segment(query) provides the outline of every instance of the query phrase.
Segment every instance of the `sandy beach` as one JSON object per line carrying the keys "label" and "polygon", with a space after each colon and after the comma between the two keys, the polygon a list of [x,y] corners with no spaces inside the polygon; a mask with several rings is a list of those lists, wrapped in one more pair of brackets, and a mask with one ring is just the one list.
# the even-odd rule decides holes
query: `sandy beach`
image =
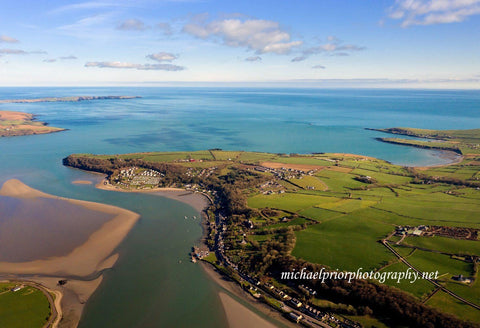
{"label": "sandy beach", "polygon": [[[280,323],[282,327],[299,327],[285,318],[278,312],[267,305],[259,301],[246,292],[236,283],[226,278],[221,274],[215,271],[214,267],[210,264],[203,262],[199,262],[205,272],[214,282],[225,290],[246,301],[253,305],[258,310],[269,317]],[[225,311],[230,328],[241,327],[277,327],[276,325],[266,320],[233,299],[224,293],[220,292],[220,298]],[[242,320],[237,318],[248,318],[248,325],[244,324],[240,326],[236,325],[237,322],[245,323]],[[227,296],[222,298],[221,294]]]}
{"label": "sandy beach", "polygon": [[146,193],[153,194],[172,199],[185,203],[193,207],[199,212],[203,212],[210,203],[210,199],[205,195],[199,192],[194,192],[179,188],[163,188],[141,189],[125,189],[111,185],[104,180],[97,184],[96,188],[103,190],[120,192],[135,193]]}
{"label": "sandy beach", "polygon": [[457,153],[452,151],[442,150],[439,156],[439,157],[443,159],[447,159],[449,162],[445,164],[440,164],[424,166],[415,166],[414,168],[418,169],[419,170],[426,170],[430,168],[439,167],[444,167],[452,165],[461,163],[463,161],[464,157],[465,156],[460,155]]}
{"label": "sandy beach", "polygon": [[[64,317],[58,327],[77,327],[83,308],[86,301],[99,285],[102,279],[101,271],[112,267],[118,258],[118,254],[112,253],[133,227],[139,218],[138,214],[121,208],[109,205],[85,201],[63,198],[47,194],[29,187],[18,180],[7,180],[0,190],[0,196],[5,196],[27,200],[35,201],[35,199],[55,199],[81,206],[87,209],[112,215],[112,219],[103,224],[98,230],[91,234],[87,240],[65,256],[57,256],[25,262],[0,262],[0,277],[6,279],[25,279],[39,283],[48,288],[61,293],[61,308],[57,309],[59,313],[63,312]],[[67,284],[59,287],[58,280],[67,279]]]}
{"label": "sandy beach", "polygon": [[228,323],[230,328],[241,328],[245,327],[254,328],[275,328],[276,326],[264,319],[241,304],[228,295],[220,291],[219,296],[225,311]]}

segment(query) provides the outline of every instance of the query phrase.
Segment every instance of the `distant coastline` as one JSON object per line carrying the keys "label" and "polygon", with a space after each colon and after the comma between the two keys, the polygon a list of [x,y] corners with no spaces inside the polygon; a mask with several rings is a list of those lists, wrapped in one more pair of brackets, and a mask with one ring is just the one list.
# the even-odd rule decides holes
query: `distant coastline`
{"label": "distant coastline", "polygon": [[0,137],[7,137],[20,136],[52,133],[56,132],[65,131],[66,129],[48,126],[48,123],[43,122],[35,120],[34,114],[20,112],[8,111],[0,111]]}
{"label": "distant coastline", "polygon": [[28,99],[30,98],[20,99],[8,99],[0,100],[0,104],[5,103],[28,103],[51,102],[76,102],[94,100],[99,100],[122,99],[131,99],[142,98],[139,96],[72,96],[70,97],[54,97],[34,98]]}

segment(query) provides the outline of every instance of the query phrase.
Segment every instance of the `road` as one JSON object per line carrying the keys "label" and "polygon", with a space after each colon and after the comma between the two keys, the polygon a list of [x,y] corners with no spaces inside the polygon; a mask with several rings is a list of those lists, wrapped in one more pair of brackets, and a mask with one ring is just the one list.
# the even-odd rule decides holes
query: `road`
{"label": "road", "polygon": [[[478,310],[480,310],[480,306],[467,300],[453,292],[448,289],[434,280],[430,279],[425,279],[427,280],[434,285],[446,293],[450,295],[460,301]],[[408,266],[413,270],[422,276],[423,272],[419,270],[412,265],[393,248],[390,245],[387,240],[388,239],[383,239],[381,243],[394,254],[397,258]]]}

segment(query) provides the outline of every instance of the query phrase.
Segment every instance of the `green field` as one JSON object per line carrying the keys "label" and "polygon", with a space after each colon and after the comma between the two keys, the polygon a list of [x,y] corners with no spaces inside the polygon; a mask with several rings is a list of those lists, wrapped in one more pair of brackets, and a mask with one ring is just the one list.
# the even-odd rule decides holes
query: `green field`
{"label": "green field", "polygon": [[380,224],[372,220],[353,215],[346,215],[326,222],[321,224],[310,226],[305,230],[296,233],[297,241],[294,249],[292,255],[311,262],[324,264],[329,266],[333,269],[354,270],[361,268],[365,270],[371,270],[377,268],[383,263],[395,258],[384,246],[376,241],[386,236],[391,230],[391,226],[384,224]]}
{"label": "green field", "polygon": [[0,283],[0,327],[11,328],[41,328],[46,322],[50,315],[50,309],[48,300],[42,292],[35,288],[28,286],[16,292],[12,292],[11,289],[16,286],[16,284],[8,283]]}
{"label": "green field", "polygon": [[300,179],[298,179],[294,178],[289,180],[291,182],[305,189],[309,187],[314,187],[316,191],[317,190],[323,191],[324,190],[328,189],[327,185],[322,181],[319,178],[311,176],[305,176]]}
{"label": "green field", "polygon": [[436,293],[433,297],[426,302],[426,304],[440,309],[445,312],[453,314],[461,318],[475,322],[480,322],[480,311],[474,309],[460,301],[445,293],[440,291],[441,292]]}
{"label": "green field", "polygon": [[[241,209],[231,215],[225,242],[230,258],[240,266],[247,262],[259,270],[259,276],[269,276],[268,268],[274,258],[286,255],[335,269],[354,271],[360,268],[364,271],[376,270],[386,272],[407,271],[407,266],[379,241],[390,236],[390,243],[400,242],[401,236],[392,236],[398,226],[442,226],[480,229],[480,166],[480,158],[473,156],[466,157],[462,163],[426,169],[401,167],[378,159],[338,154],[288,155],[249,152],[212,150],[208,151],[169,153],[153,153],[120,155],[123,159],[138,158],[154,162],[169,162],[177,165],[188,166],[198,171],[205,167],[217,166],[214,182],[225,182],[231,184],[229,191],[235,190],[234,204]],[[409,237],[403,239],[403,244],[391,245],[417,269],[428,272],[439,271],[441,284],[463,297],[480,305],[480,284],[476,282],[468,285],[450,279],[456,274],[476,278],[473,264],[460,257],[455,258],[446,254],[461,254],[480,255],[480,242],[442,237]],[[480,313],[438,292],[426,303],[445,311],[480,322]],[[391,280],[384,283],[409,293],[419,301],[425,300],[434,290],[434,285],[422,279],[412,283],[403,279],[399,284]],[[459,142],[460,149],[469,149],[475,145],[465,144],[477,138],[470,132],[462,136],[458,134],[449,141]],[[357,320],[370,327],[381,323],[372,318],[361,316]],[[301,172],[305,165],[319,165],[312,177]],[[262,169],[257,166],[264,162],[284,163],[286,167],[271,165]],[[242,182],[235,186],[232,176]],[[247,226],[248,220],[254,223],[253,228]],[[108,160],[113,156],[102,155]]]}
{"label": "green field", "polygon": [[457,254],[462,254],[475,255],[480,256],[480,241],[462,240],[438,236],[433,237],[407,237],[403,242],[403,244],[406,244],[427,249],[435,250],[448,253]]}
{"label": "green field", "polygon": [[409,263],[410,263],[416,268],[424,272],[431,272],[438,271],[440,276],[442,280],[445,279],[445,280],[450,279],[451,276],[460,274],[467,277],[471,276],[473,272],[473,264],[458,260],[454,259],[447,255],[417,250],[413,255],[408,258]]}
{"label": "green field", "polygon": [[[435,286],[428,281],[419,279],[415,280],[415,282],[413,278],[409,280],[405,279],[398,282],[395,280],[386,280],[384,283],[391,286],[405,291],[421,299],[422,299],[426,296],[433,291]],[[408,270],[408,266],[402,262],[397,262],[379,271],[382,272],[405,272]]]}

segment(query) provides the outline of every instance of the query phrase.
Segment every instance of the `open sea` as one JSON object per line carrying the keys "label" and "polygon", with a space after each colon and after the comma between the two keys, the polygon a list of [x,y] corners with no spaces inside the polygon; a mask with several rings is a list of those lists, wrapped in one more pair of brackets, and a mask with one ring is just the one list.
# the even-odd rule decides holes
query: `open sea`
{"label": "open sea", "polygon": [[342,152],[373,156],[401,165],[429,165],[446,163],[439,152],[377,142],[374,138],[387,135],[366,128],[410,127],[433,129],[463,129],[480,128],[480,91],[275,89],[221,88],[155,88],[127,87],[65,88],[55,87],[35,88],[0,88],[0,99],[77,96],[131,95],[143,98],[124,100],[100,100],[66,103],[0,104],[0,110],[24,111],[38,115],[38,119],[70,130],[46,135],[0,138],[0,184],[14,177],[34,188],[56,195],[117,205],[140,213],[142,218],[119,248],[120,260],[114,268],[106,273],[104,281],[87,304],[80,327],[192,327],[228,327],[217,295],[218,289],[206,276],[199,266],[188,262],[188,252],[202,234],[197,221],[182,219],[186,216],[199,215],[190,206],[160,196],[118,193],[98,190],[91,185],[71,185],[72,180],[93,178],[91,174],[62,166],[61,159],[72,153],[103,153],[108,154],[134,152],[199,150],[213,148],[281,153]]}

